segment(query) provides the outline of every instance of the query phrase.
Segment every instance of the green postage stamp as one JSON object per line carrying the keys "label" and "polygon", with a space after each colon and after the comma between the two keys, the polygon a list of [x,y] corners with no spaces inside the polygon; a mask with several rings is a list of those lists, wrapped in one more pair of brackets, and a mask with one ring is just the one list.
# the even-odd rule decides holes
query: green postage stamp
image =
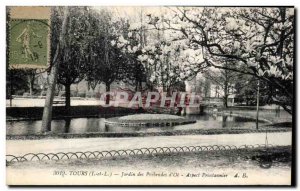
{"label": "green postage stamp", "polygon": [[10,30],[9,53],[9,65],[18,68],[33,68],[31,67],[39,68],[43,68],[47,67],[48,63],[48,59],[49,55],[48,54],[49,48],[48,43],[49,27],[47,19],[12,19],[10,22]]}

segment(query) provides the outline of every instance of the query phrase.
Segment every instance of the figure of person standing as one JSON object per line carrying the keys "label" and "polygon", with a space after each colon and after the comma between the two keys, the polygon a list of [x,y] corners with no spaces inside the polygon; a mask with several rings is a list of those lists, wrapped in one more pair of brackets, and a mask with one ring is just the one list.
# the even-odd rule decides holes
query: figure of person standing
{"label": "figure of person standing", "polygon": [[30,56],[31,59],[37,61],[37,56],[34,55],[33,52],[30,47],[31,35],[35,37],[41,38],[31,29],[29,21],[26,26],[23,30],[22,32],[16,39],[17,42],[22,43],[23,53],[24,51],[26,62],[29,56]]}

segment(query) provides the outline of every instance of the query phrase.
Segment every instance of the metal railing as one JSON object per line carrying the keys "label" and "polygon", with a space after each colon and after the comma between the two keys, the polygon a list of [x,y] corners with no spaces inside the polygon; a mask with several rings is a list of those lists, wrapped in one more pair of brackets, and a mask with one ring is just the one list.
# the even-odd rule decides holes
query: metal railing
{"label": "metal railing", "polygon": [[168,147],[145,148],[135,149],[120,150],[102,151],[96,151],[74,152],[69,152],[63,153],[65,152],[51,153],[29,153],[22,156],[6,155],[6,161],[7,165],[16,162],[32,161],[55,160],[79,159],[99,159],[109,157],[125,156],[138,155],[150,155],[170,153],[189,152],[193,152],[216,151],[233,151],[238,152],[246,149],[267,148],[274,147],[271,145],[266,145],[264,144],[260,145],[243,145],[238,147],[233,145],[222,145],[200,146],[190,146]]}

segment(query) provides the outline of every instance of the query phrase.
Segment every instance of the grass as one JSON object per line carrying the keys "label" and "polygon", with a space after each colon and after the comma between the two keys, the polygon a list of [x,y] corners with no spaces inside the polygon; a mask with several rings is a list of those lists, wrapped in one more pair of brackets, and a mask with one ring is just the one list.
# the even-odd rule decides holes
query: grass
{"label": "grass", "polygon": [[113,133],[107,132],[103,133],[93,132],[80,134],[68,133],[63,133],[57,134],[51,133],[43,134],[21,135],[6,135],[6,140],[26,140],[47,139],[53,139],[62,138],[66,139],[77,138],[84,138],[107,137],[135,137],[158,136],[166,136],[189,135],[204,135],[227,134],[233,134],[256,133],[262,133],[269,132],[267,133],[278,132],[289,132],[293,130],[291,128],[267,127],[263,127],[259,129],[232,128],[216,129],[200,129],[182,130],[178,130],[158,132],[131,132]]}
{"label": "grass", "polygon": [[107,124],[125,124],[127,123],[132,125],[137,124],[144,124],[147,126],[158,126],[160,125],[155,123],[160,123],[165,124],[167,123],[171,125],[171,123],[176,123],[176,125],[183,124],[195,123],[196,121],[197,120],[189,119],[187,118],[174,115],[162,114],[136,114],[134,115],[128,115],[126,116],[109,118],[105,120]]}
{"label": "grass", "polygon": [[174,115],[160,114],[137,114],[135,115],[131,115],[119,117],[119,120],[124,121],[141,121],[141,120],[143,121],[148,120],[146,121],[157,120],[161,120],[184,119],[183,117],[178,116]]}
{"label": "grass", "polygon": [[[267,120],[273,123],[279,123],[288,122],[292,122],[292,115],[283,110],[280,110],[280,112],[276,113],[276,110],[270,109],[260,109],[259,112],[259,119],[262,119]],[[250,117],[255,119],[257,114],[256,109],[255,107],[227,107],[229,108],[224,108],[220,110],[220,113],[227,114],[236,114],[241,116]]]}

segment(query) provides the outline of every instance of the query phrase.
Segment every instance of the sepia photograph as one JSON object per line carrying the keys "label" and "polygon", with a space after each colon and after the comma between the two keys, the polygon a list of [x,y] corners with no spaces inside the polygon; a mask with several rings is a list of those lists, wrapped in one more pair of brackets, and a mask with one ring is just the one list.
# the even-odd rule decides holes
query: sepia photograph
{"label": "sepia photograph", "polygon": [[6,35],[6,156],[6,184],[10,186],[25,185],[43,185],[154,186],[295,186],[295,123],[294,119],[296,108],[295,86],[296,44],[295,40],[296,20],[295,7],[289,6],[160,6],[6,6],[6,29],[1,29]]}

